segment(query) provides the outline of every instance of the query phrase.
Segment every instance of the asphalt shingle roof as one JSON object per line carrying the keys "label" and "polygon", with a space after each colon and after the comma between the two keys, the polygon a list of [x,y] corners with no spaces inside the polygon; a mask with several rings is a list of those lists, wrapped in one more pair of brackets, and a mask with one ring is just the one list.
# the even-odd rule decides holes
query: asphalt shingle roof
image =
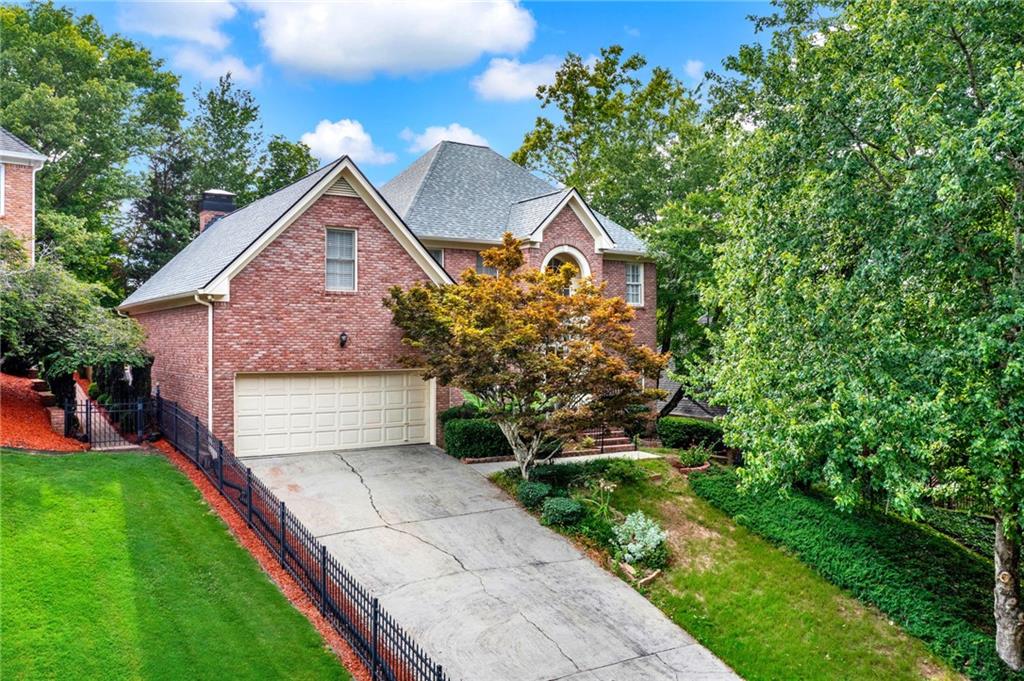
{"label": "asphalt shingle roof", "polygon": [[34,155],[41,159],[45,158],[41,153],[34,149],[4,128],[0,127],[0,152],[12,152],[22,154]]}
{"label": "asphalt shingle roof", "polygon": [[[556,188],[487,147],[443,141],[415,161],[404,171],[380,188],[380,192],[418,238],[451,238],[493,242],[499,241],[506,230],[518,236],[527,236],[549,215],[569,190]],[[338,159],[294,183],[229,214],[215,221],[120,305],[124,306],[189,294],[205,288],[343,159]],[[644,253],[644,243],[629,231],[595,211],[595,215],[615,242],[614,250]],[[0,141],[9,138],[24,145],[1,129]]]}
{"label": "asphalt shingle roof", "polygon": [[[564,196],[565,191],[551,185],[488,147],[445,141],[434,147],[404,171],[380,188],[382,194],[419,238],[450,238],[498,242],[506,230],[521,237],[531,233]],[[644,253],[646,249],[642,241],[628,230],[595,211],[598,218],[615,243],[615,250]]]}
{"label": "asphalt shingle roof", "polygon": [[151,300],[190,293],[206,286],[241,254],[342,160],[338,159],[294,183],[249,204],[217,220],[201,233],[169,262],[127,298],[121,305],[131,305]]}

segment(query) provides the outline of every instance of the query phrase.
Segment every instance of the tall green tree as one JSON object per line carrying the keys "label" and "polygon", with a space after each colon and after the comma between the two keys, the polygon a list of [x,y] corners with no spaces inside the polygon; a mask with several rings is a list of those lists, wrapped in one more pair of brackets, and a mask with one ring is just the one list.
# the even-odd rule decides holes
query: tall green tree
{"label": "tall green tree", "polygon": [[543,109],[553,109],[554,118],[540,116],[511,160],[567,186],[576,187],[594,207],[629,229],[656,221],[658,212],[669,200],[680,195],[677,184],[679,180],[671,150],[680,134],[694,124],[699,107],[669,70],[656,66],[645,80],[641,75],[647,61],[640,55],[623,56],[623,47],[615,45],[602,49],[600,58],[591,63],[571,52],[556,73],[553,84],[540,86],[536,93]]}
{"label": "tall green tree", "polygon": [[117,245],[111,234],[120,202],[132,196],[137,186],[129,161],[144,156],[177,127],[184,113],[178,78],[141,46],[120,36],[105,33],[92,15],[74,16],[71,10],[46,2],[24,6],[4,4],[0,10],[0,124],[50,158],[37,177],[37,197],[43,247],[70,235],[98,250],[93,257],[66,262],[76,274],[90,280],[110,279],[109,262]]}
{"label": "tall green tree", "polygon": [[146,179],[145,194],[134,200],[128,218],[128,228],[125,236],[127,255],[124,270],[126,289],[132,291],[137,288],[179,252],[198,232],[198,215],[195,203],[196,194],[193,183],[194,158],[181,138],[169,142],[150,156],[150,165]]}
{"label": "tall green tree", "polygon": [[579,189],[593,206],[626,227],[642,233],[658,266],[658,333],[661,352],[673,352],[675,368],[681,373],[682,385],[668,400],[665,408],[670,411],[685,394],[694,394],[697,381],[688,377],[688,367],[706,354],[708,345],[704,325],[712,317],[699,298],[699,287],[709,274],[716,234],[716,187],[721,167],[722,139],[717,130],[704,124],[696,100],[668,69],[655,67],[645,77],[646,61],[641,55],[624,56],[623,47],[615,45],[601,50],[600,57],[592,62],[571,53],[556,73],[553,84],[538,87],[537,96],[543,108],[553,110],[554,117],[540,116],[511,159],[558,182]]}
{"label": "tall green tree", "polygon": [[711,92],[718,117],[726,123],[754,128],[736,150],[725,173],[725,235],[707,304],[720,309],[727,324],[718,335],[711,377],[719,400],[728,405],[727,438],[745,451],[744,482],[751,487],[813,482],[847,508],[866,498],[884,498],[891,508],[911,515],[922,500],[944,496],[973,498],[996,519],[994,606],[997,653],[1011,669],[1024,669],[1024,613],[1020,581],[1024,493],[1024,43],[1024,4],[1010,0],[983,2],[867,0],[816,2],[790,0],[757,26],[772,32],[769,46],[748,45],[726,63],[737,75],[719,79]]}
{"label": "tall green tree", "polygon": [[263,196],[292,183],[316,169],[317,163],[308,146],[302,142],[291,142],[281,135],[273,135],[268,144],[260,162],[261,168],[256,182],[257,196]]}
{"label": "tall green tree", "polygon": [[192,177],[193,185],[200,192],[210,189],[223,189],[235,193],[237,201],[243,205],[258,197],[257,180],[259,173],[263,134],[258,105],[250,91],[237,87],[229,73],[220,78],[216,86],[205,92],[197,86],[193,93],[197,106],[197,112],[188,129],[189,143],[196,160]]}

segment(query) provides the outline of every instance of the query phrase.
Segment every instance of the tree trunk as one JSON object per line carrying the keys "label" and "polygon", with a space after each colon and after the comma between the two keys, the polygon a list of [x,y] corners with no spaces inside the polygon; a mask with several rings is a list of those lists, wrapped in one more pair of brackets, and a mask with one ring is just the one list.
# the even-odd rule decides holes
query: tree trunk
{"label": "tree trunk", "polygon": [[996,624],[996,647],[998,655],[1012,670],[1019,671],[1024,669],[1024,606],[1021,602],[1020,572],[1021,564],[1021,544],[1019,539],[1006,536],[1003,531],[1002,513],[996,513],[994,562],[995,566],[994,612]]}
{"label": "tree trunk", "polygon": [[682,386],[679,386],[670,398],[660,410],[659,417],[664,417],[670,415],[684,396],[684,391]]}

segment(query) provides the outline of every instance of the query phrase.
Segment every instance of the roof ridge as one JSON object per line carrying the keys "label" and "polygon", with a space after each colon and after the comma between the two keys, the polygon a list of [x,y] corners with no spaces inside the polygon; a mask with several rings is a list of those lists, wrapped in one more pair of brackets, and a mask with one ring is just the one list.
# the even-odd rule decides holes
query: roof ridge
{"label": "roof ridge", "polygon": [[573,188],[563,188],[561,189],[556,189],[552,191],[540,194],[522,199],[518,200],[512,202],[513,205],[527,202],[550,196],[561,193],[568,190]]}
{"label": "roof ridge", "polygon": [[465,146],[469,146],[488,149],[495,151],[489,145],[485,144],[477,144],[456,140],[441,140],[434,146],[441,146],[447,144],[457,144]]}
{"label": "roof ridge", "polygon": [[[415,192],[411,198],[405,211],[405,215],[411,215],[414,207],[429,178],[432,171],[440,155],[440,150],[446,141],[442,141],[435,146],[436,151],[434,153],[422,175],[422,179],[418,184]],[[403,222],[406,220],[403,216]]]}

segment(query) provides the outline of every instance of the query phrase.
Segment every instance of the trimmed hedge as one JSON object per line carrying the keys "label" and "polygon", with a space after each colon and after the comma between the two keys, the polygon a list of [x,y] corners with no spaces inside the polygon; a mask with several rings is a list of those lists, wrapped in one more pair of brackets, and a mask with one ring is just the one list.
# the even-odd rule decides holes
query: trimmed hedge
{"label": "trimmed hedge", "polygon": [[479,408],[471,403],[463,403],[449,408],[441,412],[438,416],[439,421],[443,424],[447,424],[449,421],[461,419],[470,419],[477,418],[479,414]]}
{"label": "trimmed hedge", "polygon": [[446,450],[450,455],[460,459],[465,458],[483,458],[511,456],[512,452],[510,445],[498,426],[487,419],[457,419],[448,421],[444,426],[444,438]]}
{"label": "trimmed hedge", "polygon": [[688,449],[702,443],[714,449],[719,449],[722,445],[722,429],[717,423],[688,417],[668,416],[659,419],[657,423],[657,433],[664,447]]}
{"label": "trimmed hedge", "polygon": [[585,512],[583,505],[577,501],[564,497],[551,497],[543,501],[541,517],[542,523],[546,525],[569,526],[576,524],[584,518]]}
{"label": "trimmed hedge", "polygon": [[516,493],[517,498],[526,508],[533,509],[539,507],[546,497],[550,495],[552,491],[551,486],[547,484],[538,482],[523,481],[518,485]]}
{"label": "trimmed hedge", "polygon": [[795,492],[784,498],[778,495],[741,495],[736,488],[737,476],[731,471],[714,468],[705,473],[692,475],[689,482],[696,494],[734,518],[736,522],[789,551],[833,583],[883,611],[910,634],[919,638],[937,655],[972,679],[999,681],[1024,679],[1024,674],[1014,674],[998,658],[995,651],[992,614],[993,564],[926,529],[871,509],[844,514],[830,500]]}

